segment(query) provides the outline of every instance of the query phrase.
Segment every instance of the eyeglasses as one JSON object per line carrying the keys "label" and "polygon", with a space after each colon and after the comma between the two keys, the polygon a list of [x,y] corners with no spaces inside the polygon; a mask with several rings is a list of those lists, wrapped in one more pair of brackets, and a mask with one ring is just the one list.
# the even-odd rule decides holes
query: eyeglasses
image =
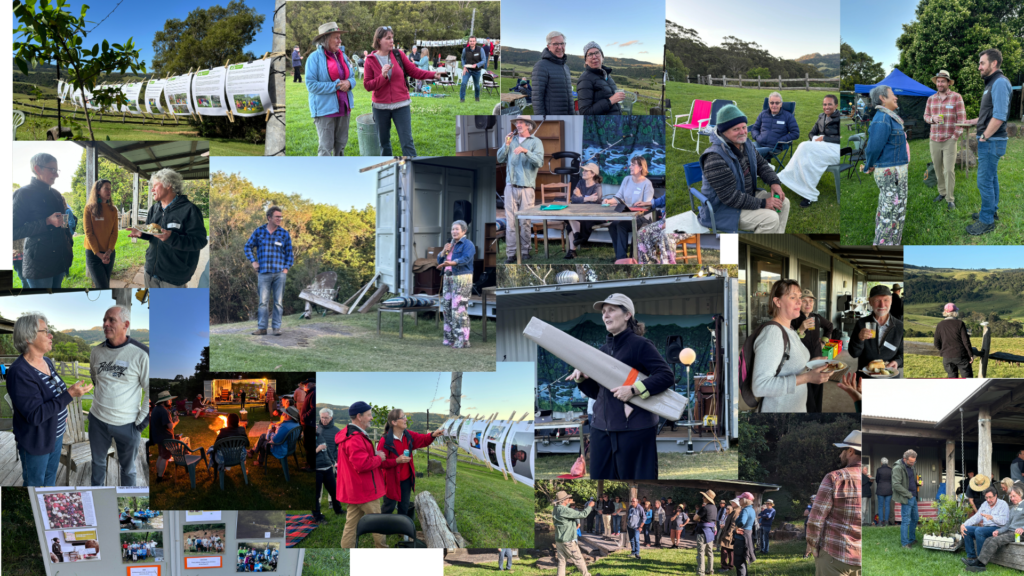
{"label": "eyeglasses", "polygon": [[769,101],[769,105],[780,105],[783,103],[780,101]]}
{"label": "eyeglasses", "polygon": [[587,58],[599,56],[600,54],[600,52],[594,51],[596,52],[588,53],[586,56]]}
{"label": "eyeglasses", "polygon": [[549,44],[550,46],[557,47],[565,47],[566,45],[565,41],[560,43],[555,43]]}
{"label": "eyeglasses", "polygon": [[55,175],[59,175],[60,172],[59,169],[46,166],[41,167],[43,168],[50,171]]}

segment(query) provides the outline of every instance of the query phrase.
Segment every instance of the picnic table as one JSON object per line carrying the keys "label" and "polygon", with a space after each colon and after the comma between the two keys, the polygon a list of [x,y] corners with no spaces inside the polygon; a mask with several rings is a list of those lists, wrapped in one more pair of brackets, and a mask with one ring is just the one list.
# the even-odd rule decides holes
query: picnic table
{"label": "picnic table", "polygon": [[414,312],[415,316],[415,325],[418,326],[418,312],[423,311],[433,311],[437,313],[435,317],[435,322],[438,328],[441,314],[439,305],[435,304],[428,306],[404,307],[378,307],[377,335],[381,335],[381,326],[382,316],[384,312],[395,312],[399,313],[399,337],[404,339],[404,312]]}
{"label": "picnic table", "polygon": [[[540,204],[520,211],[516,215],[516,228],[520,225],[520,220],[538,220],[543,222],[544,258],[548,258],[548,245],[547,222],[573,220],[606,222],[604,221],[631,221],[632,225],[633,253],[633,258],[638,260],[637,225],[637,219],[648,212],[632,211],[616,212],[614,206],[606,206],[596,203],[580,203],[578,204],[569,204],[566,208],[559,210],[542,210]],[[522,264],[521,253],[517,242],[517,248],[516,252],[517,264]],[[550,203],[548,204],[565,205],[564,203]]]}
{"label": "picnic table", "polygon": [[525,95],[517,92],[501,92],[500,95],[500,101],[504,103],[511,104],[518,100],[526,97]]}

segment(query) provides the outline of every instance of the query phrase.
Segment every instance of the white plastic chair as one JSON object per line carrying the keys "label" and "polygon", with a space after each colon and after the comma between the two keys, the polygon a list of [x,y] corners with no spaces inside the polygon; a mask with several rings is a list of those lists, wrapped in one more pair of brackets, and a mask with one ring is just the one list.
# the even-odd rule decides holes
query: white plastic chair
{"label": "white plastic chair", "polygon": [[16,140],[16,132],[18,127],[24,124],[25,120],[25,115],[22,111],[18,110],[13,110],[13,139]]}

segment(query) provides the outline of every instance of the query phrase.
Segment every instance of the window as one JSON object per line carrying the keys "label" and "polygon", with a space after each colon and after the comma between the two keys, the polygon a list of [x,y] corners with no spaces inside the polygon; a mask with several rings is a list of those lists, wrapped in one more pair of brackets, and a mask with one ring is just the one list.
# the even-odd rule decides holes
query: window
{"label": "window", "polygon": [[[784,270],[788,270],[788,265],[784,257],[751,249],[749,258],[750,266],[749,280],[746,285],[746,290],[741,292],[741,315],[745,318],[748,328],[752,329],[771,319],[768,312],[770,300],[769,295],[772,287],[775,282],[786,277]],[[748,333],[744,330],[741,335],[741,339],[745,339]]]}

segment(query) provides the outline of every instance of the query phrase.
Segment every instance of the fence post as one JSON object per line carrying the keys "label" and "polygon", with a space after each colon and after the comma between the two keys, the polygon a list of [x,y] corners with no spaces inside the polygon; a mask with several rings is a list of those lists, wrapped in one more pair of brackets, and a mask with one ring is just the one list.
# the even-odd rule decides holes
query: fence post
{"label": "fence post", "polygon": [[744,87],[743,82],[743,78],[742,74],[738,74],[738,87],[742,88]]}
{"label": "fence post", "polygon": [[805,91],[809,91],[809,74],[807,73],[805,73]]}
{"label": "fence post", "polygon": [[79,363],[76,359],[76,361],[73,361],[73,377],[77,379],[79,375]]}
{"label": "fence post", "polygon": [[722,80],[723,82],[723,87],[726,87],[727,85],[727,77],[723,74]]}
{"label": "fence post", "polygon": [[761,78],[759,74],[758,76],[758,89],[762,88],[761,87]]}
{"label": "fence post", "polygon": [[778,77],[778,88],[781,92],[782,88],[782,79],[780,74]]}

